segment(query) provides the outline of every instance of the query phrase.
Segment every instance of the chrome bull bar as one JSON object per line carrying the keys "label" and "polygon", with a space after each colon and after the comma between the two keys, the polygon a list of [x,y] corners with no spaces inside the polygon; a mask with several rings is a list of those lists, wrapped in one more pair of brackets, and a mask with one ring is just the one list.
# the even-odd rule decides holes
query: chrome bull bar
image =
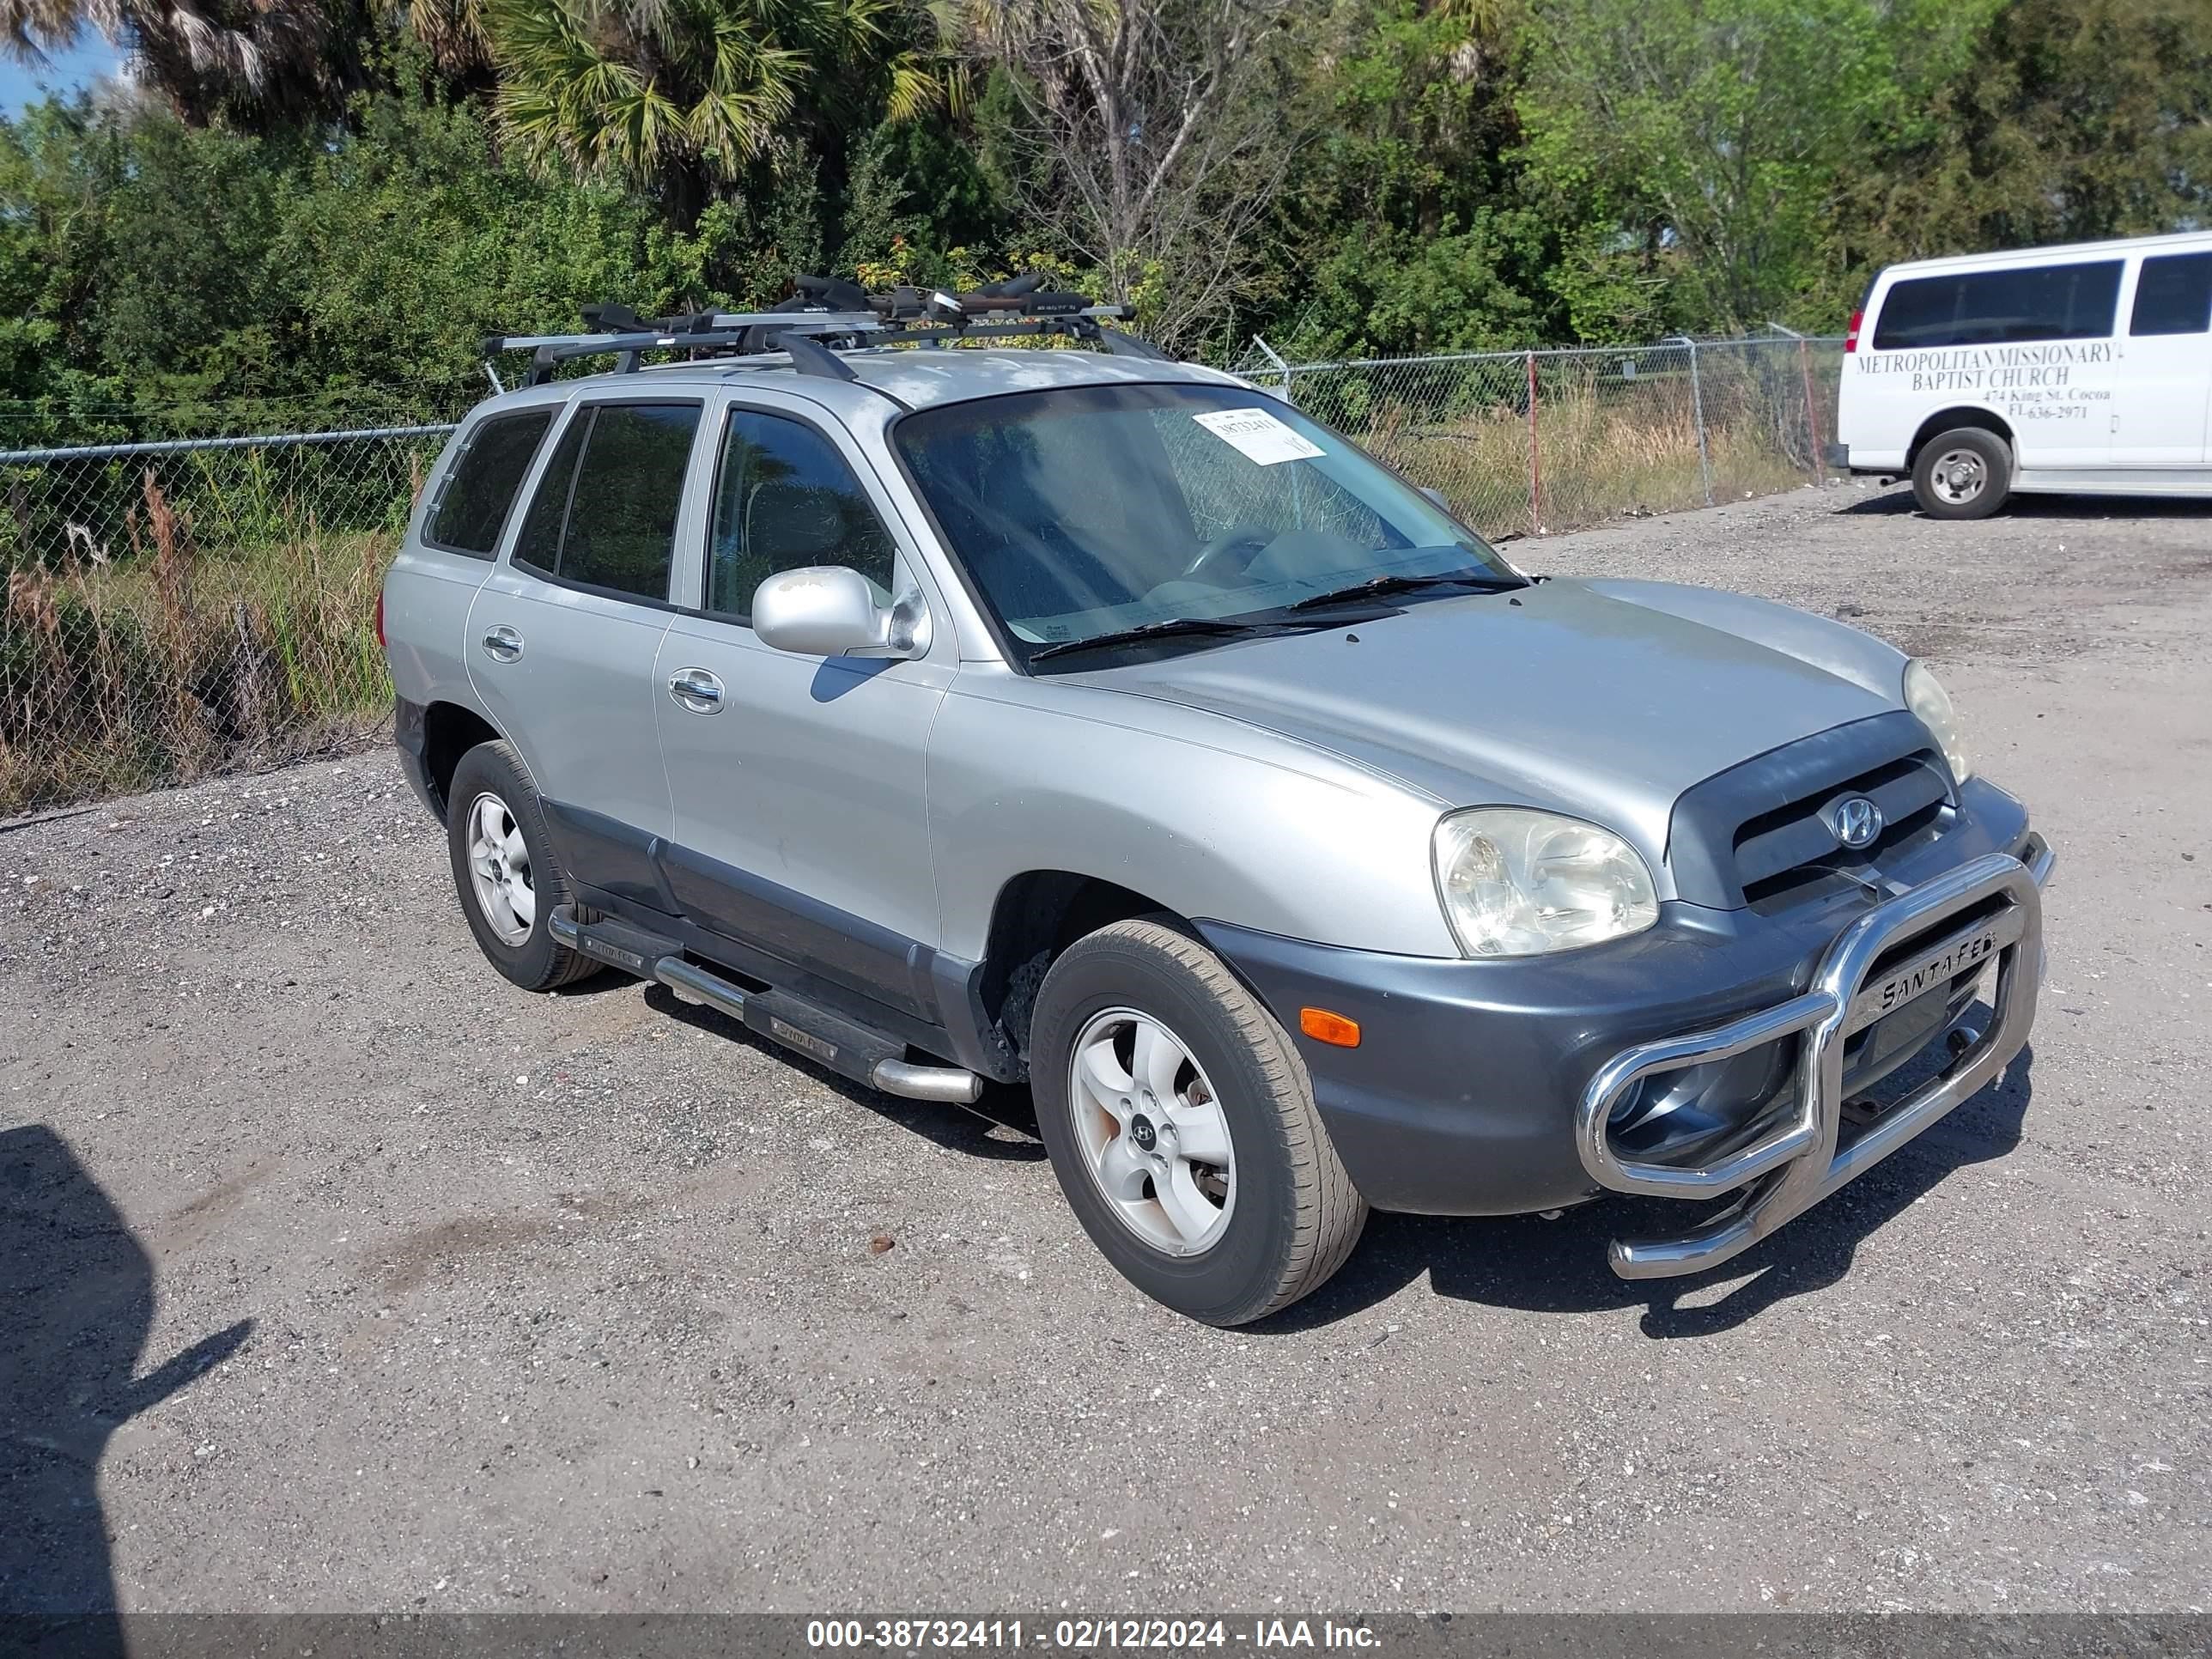
{"label": "chrome bull bar", "polygon": [[[1608,1253],[1614,1273],[1631,1279],[1693,1273],[1725,1262],[1869,1170],[1993,1080],[2025,1044],[2034,1015],[2042,967],[2041,893],[2056,859],[2047,843],[2035,835],[2021,857],[1987,854],[1883,903],[1853,921],[1828,947],[1806,993],[1707,1030],[1632,1046],[1602,1065],[1584,1090],[1577,1111],[1577,1146],[1583,1165],[1603,1187],[1626,1193],[1700,1200],[1747,1188],[1743,1198],[1693,1232],[1672,1239],[1614,1239]],[[1881,1014],[1861,1000],[1870,969],[1897,942],[2000,897],[2008,902],[1991,917],[1978,919],[1955,938],[1996,933],[1995,1013],[1989,1027],[1942,1073],[1892,1106],[1847,1146],[1838,1146],[1844,1121],[1843,1064],[1846,1039]],[[1708,1166],[1688,1168],[1625,1159],[1611,1146],[1609,1116],[1626,1093],[1646,1077],[1729,1058],[1793,1036],[1801,1042],[1794,1109],[1770,1136]],[[1940,957],[1948,938],[1913,958]]]}

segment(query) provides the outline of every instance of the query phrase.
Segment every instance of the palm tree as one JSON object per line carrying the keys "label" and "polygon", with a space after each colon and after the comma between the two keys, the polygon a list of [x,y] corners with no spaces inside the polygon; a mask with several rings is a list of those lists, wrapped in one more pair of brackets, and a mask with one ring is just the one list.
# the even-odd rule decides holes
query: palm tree
{"label": "palm tree", "polygon": [[[897,0],[483,0],[481,27],[500,73],[495,107],[507,138],[529,161],[657,189],[678,224],[695,218],[710,182],[732,180],[794,127],[811,127],[833,144],[836,128],[877,93],[895,116],[917,112],[941,94],[924,60],[897,40],[906,11]],[[414,0],[449,19],[471,0]]]}
{"label": "palm tree", "polygon": [[0,0],[1,46],[20,63],[43,64],[47,52],[65,49],[86,31],[97,32],[125,54],[132,80],[164,100],[181,119],[199,125],[226,114],[250,125],[334,111],[363,78],[357,47],[367,25],[346,0]]}

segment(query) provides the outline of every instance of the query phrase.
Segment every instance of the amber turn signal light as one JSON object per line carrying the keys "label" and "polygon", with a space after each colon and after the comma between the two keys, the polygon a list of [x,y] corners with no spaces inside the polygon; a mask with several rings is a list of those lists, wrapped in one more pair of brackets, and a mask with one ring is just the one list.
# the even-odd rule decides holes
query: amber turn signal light
{"label": "amber turn signal light", "polygon": [[1361,1028],[1356,1021],[1332,1012],[1315,1007],[1304,1007],[1300,1012],[1300,1028],[1304,1034],[1318,1041],[1335,1046],[1352,1048],[1358,1046],[1361,1040]]}

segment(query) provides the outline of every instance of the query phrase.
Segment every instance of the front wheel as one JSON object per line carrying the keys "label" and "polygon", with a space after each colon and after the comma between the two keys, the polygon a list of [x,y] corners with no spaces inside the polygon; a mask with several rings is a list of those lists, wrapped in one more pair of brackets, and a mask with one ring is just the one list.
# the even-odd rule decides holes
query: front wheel
{"label": "front wheel", "polygon": [[1917,505],[1931,517],[1953,520],[1980,519],[1996,513],[2010,493],[2013,460],[2009,445],[1998,434],[1974,427],[1941,433],[1923,446],[1913,467],[1912,483]]}
{"label": "front wheel", "polygon": [[1117,922],[1081,939],[1056,960],[1040,990],[1032,1020],[1030,1066],[1039,1128],[1069,1204],[1099,1249],[1134,1285],[1165,1305],[1208,1323],[1231,1327],[1262,1318],[1315,1290],[1340,1267],[1358,1240],[1368,1211],[1334,1152],[1315,1106],[1307,1071],[1281,1026],[1205,946],[1162,921]]}

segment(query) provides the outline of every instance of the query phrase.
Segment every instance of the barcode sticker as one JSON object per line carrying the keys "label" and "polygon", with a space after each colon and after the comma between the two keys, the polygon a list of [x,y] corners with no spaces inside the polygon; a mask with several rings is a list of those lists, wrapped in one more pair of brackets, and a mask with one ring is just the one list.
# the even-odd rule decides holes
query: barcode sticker
{"label": "barcode sticker", "polygon": [[1241,452],[1256,465],[1271,465],[1288,461],[1319,458],[1326,453],[1263,409],[1241,409],[1194,414],[1193,420]]}

